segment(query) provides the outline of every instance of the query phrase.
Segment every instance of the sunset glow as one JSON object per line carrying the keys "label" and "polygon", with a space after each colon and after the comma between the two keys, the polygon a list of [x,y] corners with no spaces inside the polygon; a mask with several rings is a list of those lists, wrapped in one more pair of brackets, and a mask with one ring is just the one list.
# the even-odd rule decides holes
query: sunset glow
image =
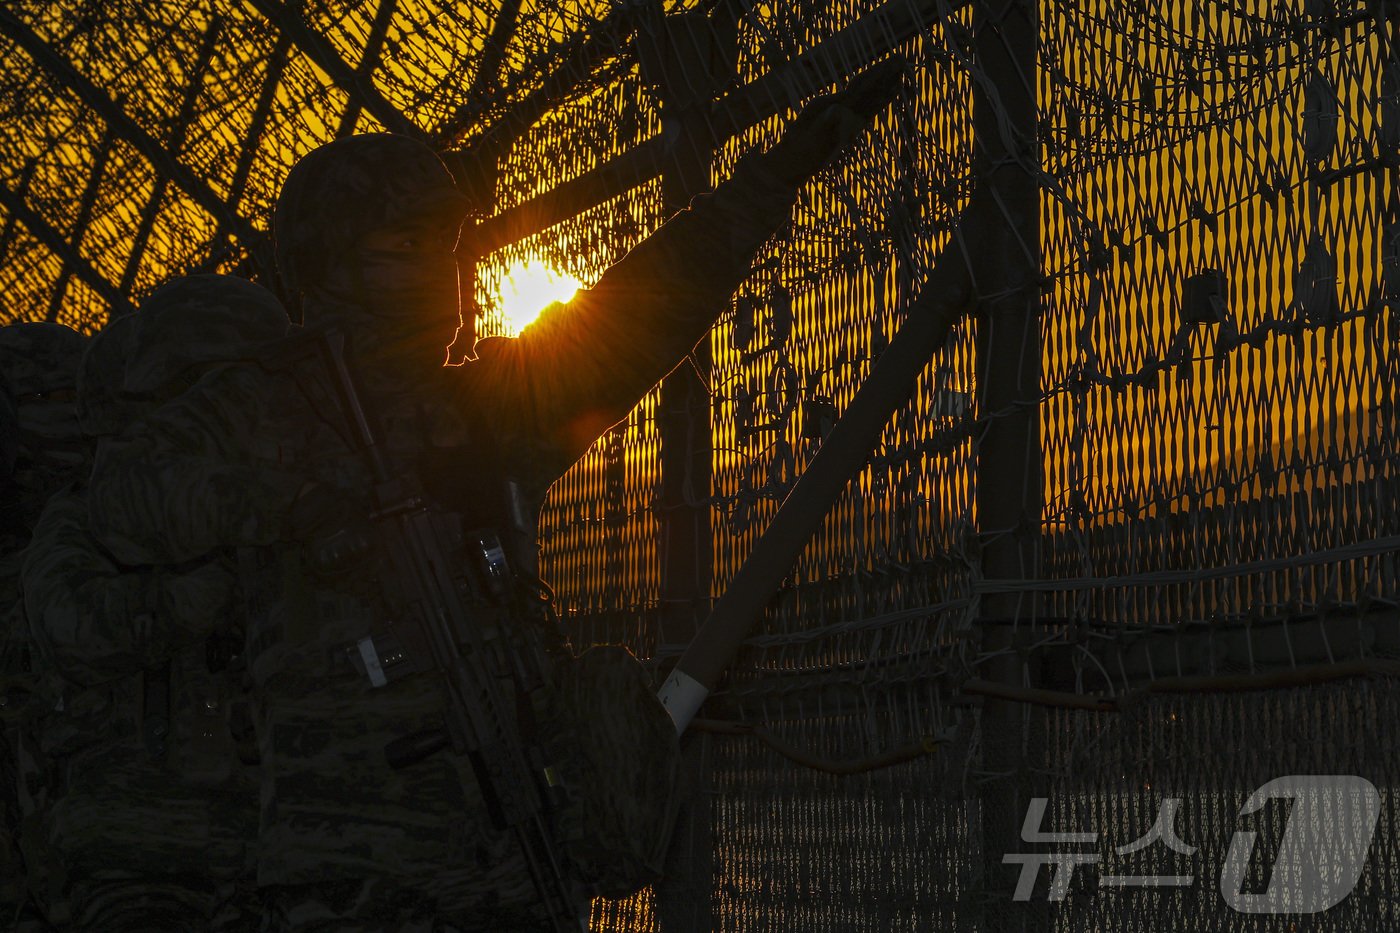
{"label": "sunset glow", "polygon": [[517,334],[536,319],[543,310],[554,302],[568,302],[582,285],[581,281],[538,262],[513,265],[507,272],[501,286],[499,305],[504,322],[512,334]]}

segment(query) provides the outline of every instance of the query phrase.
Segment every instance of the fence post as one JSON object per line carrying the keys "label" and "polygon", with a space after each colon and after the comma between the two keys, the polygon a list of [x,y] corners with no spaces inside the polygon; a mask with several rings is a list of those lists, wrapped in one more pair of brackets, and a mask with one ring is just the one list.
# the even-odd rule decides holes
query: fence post
{"label": "fence post", "polygon": [[[1039,321],[1041,260],[1038,180],[1035,173],[1040,159],[1036,107],[1038,20],[1035,0],[976,0],[973,13],[975,170],[978,189],[989,194],[988,227],[972,235],[983,246],[981,268],[975,270],[978,292],[978,414],[992,417],[976,446],[976,507],[984,577],[1009,579],[1033,578],[1039,574],[1040,530],[1043,493],[1039,419],[1041,348]],[[1005,700],[988,699],[982,709],[983,769],[988,775],[979,792],[982,851],[983,930],[1029,931],[1043,928],[1041,909],[1011,901],[1019,866],[1002,864],[1002,855],[1023,850],[1019,832],[1029,798],[1035,795],[1031,782],[1043,746],[1035,738],[1045,714]],[[997,655],[979,669],[985,679],[1021,686],[1027,673],[1023,651],[1036,617],[1035,597],[1029,595],[992,594],[982,597],[978,621],[983,652]]]}
{"label": "fence post", "polygon": [[[657,418],[661,444],[659,520],[661,573],[659,627],[655,660],[664,668],[672,664],[691,641],[708,612],[713,568],[713,549],[709,510],[712,453],[709,388],[700,376],[711,371],[708,337],[692,353],[693,366],[683,365],[663,380]],[[659,1],[646,10],[637,33],[643,76],[661,92],[663,122],[671,142],[663,159],[662,188],[664,212],[668,216],[686,207],[695,196],[709,190],[715,142],[709,120],[711,102],[721,76],[713,70],[717,61],[726,61],[708,16],[699,10],[663,15]],[[711,752],[709,736],[699,735],[681,742],[685,792],[668,856],[666,877],[656,888],[657,922],[662,933],[707,933],[712,930],[713,840],[710,789]]]}

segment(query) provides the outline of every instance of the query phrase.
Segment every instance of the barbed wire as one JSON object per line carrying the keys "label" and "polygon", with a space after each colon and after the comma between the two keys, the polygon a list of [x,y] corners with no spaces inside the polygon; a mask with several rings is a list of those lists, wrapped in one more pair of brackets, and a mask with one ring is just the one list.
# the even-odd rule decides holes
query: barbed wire
{"label": "barbed wire", "polygon": [[[1077,678],[1124,690],[1143,678],[1123,669],[1123,644],[1175,632],[1219,648],[1239,621],[1317,616],[1330,662],[1329,608],[1379,611],[1400,601],[1397,380],[1400,375],[1400,161],[1394,155],[1398,29],[1387,4],[1275,4],[1253,11],[1228,0],[1162,4],[1051,0],[1036,5],[1037,59],[1008,74],[983,65],[990,29],[983,6],[941,2],[849,0],[831,4],[661,3],[645,19],[633,6],[522,4],[494,61],[477,38],[497,27],[497,4],[399,3],[376,41],[376,4],[307,2],[294,23],[214,0],[174,10],[144,4],[20,0],[10,14],[43,41],[31,48],[0,24],[0,185],[0,279],[8,319],[45,315],[91,330],[106,317],[103,283],[132,299],[185,268],[215,267],[268,277],[264,237],[273,196],[293,161],[346,126],[363,132],[386,125],[373,99],[342,85],[290,35],[299,23],[407,121],[467,154],[484,223],[651,147],[661,153],[636,184],[600,185],[541,228],[519,228],[475,259],[473,295],[493,333],[504,329],[495,297],[512,264],[537,258],[588,282],[663,222],[668,129],[661,93],[636,52],[636,36],[659,42],[664,14],[697,14],[684,37],[714,70],[691,83],[713,98],[711,181],[725,179],[748,151],[772,145],[803,103],[890,54],[908,62],[905,89],[856,147],[804,188],[787,229],[768,246],[692,364],[702,376],[686,438],[668,435],[656,390],[555,486],[540,528],[544,562],[578,646],[624,639],[643,657],[657,652],[657,613],[674,610],[666,527],[683,513],[704,512],[716,594],[735,573],[898,330],[972,192],[1012,174],[1035,183],[1039,228],[1015,226],[1003,265],[1038,269],[1034,282],[984,273],[978,287],[988,307],[1038,291],[1038,341],[1021,362],[1040,370],[1038,389],[1011,405],[988,404],[986,345],[1004,323],[979,312],[957,326],[807,548],[746,646],[734,679],[761,722],[819,722],[831,741],[886,748],[972,715],[937,692],[1016,652],[982,647],[978,627],[1027,631],[1026,658],[1072,658]],[[162,174],[138,145],[56,75],[44,47],[102,86],[116,109],[206,182],[255,233],[245,240],[176,185],[150,208]],[[1017,489],[991,490],[1023,503],[1022,519],[986,519],[985,438],[1030,412],[1036,422]],[[982,573],[987,548],[1033,540],[1040,556],[1019,575]],[[662,495],[662,446],[683,443],[709,460],[709,475],[689,457],[679,495]],[[758,120],[731,126],[727,105],[774,73]],[[1024,594],[1027,612],[1011,621],[985,618],[983,597]],[[1037,108],[1031,124],[1007,110],[1013,92],[1028,91]],[[203,75],[188,69],[209,34],[215,50]],[[170,118],[193,87],[193,118],[181,129]],[[1274,635],[1245,634],[1250,667]],[[93,188],[91,220],[78,230],[78,201]],[[10,205],[26,204],[48,232],[31,228]],[[963,784],[974,764],[984,745],[963,749]],[[782,73],[787,63],[806,55],[825,65]],[[132,256],[143,213],[152,217],[145,245]],[[1307,667],[1290,645],[1280,667]]]}

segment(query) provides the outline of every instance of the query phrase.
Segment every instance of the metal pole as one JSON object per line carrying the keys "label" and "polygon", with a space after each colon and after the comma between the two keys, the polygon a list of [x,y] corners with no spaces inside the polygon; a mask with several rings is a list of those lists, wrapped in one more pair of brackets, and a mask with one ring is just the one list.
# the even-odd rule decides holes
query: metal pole
{"label": "metal pole", "polygon": [[[355,73],[359,82],[369,82],[373,80],[373,73],[378,66],[383,45],[387,35],[387,30],[397,11],[397,0],[380,0],[376,15],[372,23],[360,61]],[[338,139],[354,134],[363,106],[361,99],[354,94],[350,94],[348,103],[334,137]]]}
{"label": "metal pole", "polygon": [[[709,390],[700,373],[709,373],[712,361],[707,338],[691,353],[694,366],[682,365],[663,380],[658,416],[661,445],[660,543],[662,604],[655,660],[664,666],[693,638],[708,609],[713,573],[713,547],[709,509],[712,455]],[[694,197],[710,189],[714,142],[708,114],[717,76],[709,73],[709,63],[724,57],[708,16],[700,10],[664,15],[658,1],[643,11],[636,38],[644,76],[661,86],[663,123],[671,146],[663,158],[662,191],[666,215],[685,209]],[[714,928],[712,901],[714,866],[713,808],[710,800],[711,737],[697,734],[682,744],[683,793],[666,859],[666,876],[656,887],[657,922],[662,933],[707,933]]]}
{"label": "metal pole", "polygon": [[[983,292],[978,311],[978,413],[989,420],[976,445],[976,507],[984,577],[1027,580],[1038,576],[1042,487],[1039,411],[1041,356],[1039,329],[1039,189],[1035,173],[1039,157],[1036,101],[1038,24],[1035,0],[978,0],[973,7],[975,175],[999,209],[978,232],[981,249],[977,276]],[[988,698],[982,709],[983,771],[997,776],[983,784],[979,795],[985,930],[1039,930],[1026,906],[1011,901],[1017,867],[1002,865],[1003,855],[1021,850],[1020,829],[1030,795],[1033,759],[1044,750],[1026,731],[1029,723],[1043,724],[1045,713],[1008,700]],[[980,600],[980,619],[1010,620],[1010,624],[984,625],[982,651],[995,657],[978,672],[983,679],[1020,688],[1028,675],[1023,650],[1036,614],[1031,594],[989,594]]]}
{"label": "metal pole", "polygon": [[[79,251],[88,230],[114,142],[114,133],[108,128],[101,139],[80,204],[78,214],[68,236],[68,240],[74,253]],[[45,317],[47,321],[56,321],[61,311],[68,285],[74,273],[73,267],[66,261],[53,288]]]}

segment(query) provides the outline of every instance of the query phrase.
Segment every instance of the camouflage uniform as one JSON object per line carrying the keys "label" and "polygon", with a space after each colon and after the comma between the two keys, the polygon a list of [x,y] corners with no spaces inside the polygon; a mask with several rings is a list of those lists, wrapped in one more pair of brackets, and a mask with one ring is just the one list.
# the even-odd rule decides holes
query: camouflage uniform
{"label": "camouflage uniform", "polygon": [[13,471],[18,455],[20,441],[18,416],[15,400],[2,378],[0,381],[0,480],[6,493],[10,491],[13,480]]}
{"label": "camouflage uniform", "polygon": [[[0,918],[13,917],[23,898],[23,868],[15,835],[18,827],[14,744],[4,720],[0,718]],[[20,646],[11,644],[9,633],[22,624],[17,581],[19,552],[10,553],[11,546],[8,542],[0,546],[4,551],[0,556],[0,656],[9,661],[0,671],[0,678],[8,680],[3,670],[19,661],[10,661],[9,656]],[[13,468],[18,450],[18,425],[14,402],[8,390],[0,386],[0,500],[12,501],[18,496],[13,487]]]}
{"label": "camouflage uniform", "polygon": [[[90,515],[94,534],[117,560],[125,564],[176,564],[205,557],[222,547],[276,541],[282,525],[267,523],[270,515],[289,507],[304,480],[276,466],[264,470],[254,451],[256,429],[274,403],[273,386],[251,358],[250,344],[270,342],[288,328],[286,312],[269,292],[251,283],[225,276],[201,275],[179,279],[151,297],[160,315],[142,313],[136,351],[124,374],[123,392],[161,404],[99,451],[93,473]],[[142,332],[155,336],[143,350]]]}
{"label": "camouflage uniform", "polygon": [[[258,791],[251,741],[241,751],[235,736],[241,721],[251,735],[241,655],[242,632],[230,551],[216,549],[181,564],[119,562],[91,533],[88,489],[79,486],[53,497],[39,522],[24,564],[25,601],[34,647],[43,669],[62,678],[63,703],[27,729],[22,757],[26,858],[31,863],[37,896],[50,920],[79,929],[185,930],[246,929],[253,924],[253,863]],[[281,336],[288,323],[272,296],[249,283],[215,275],[175,281],[153,294],[135,317],[116,321],[94,341],[79,379],[79,414],[85,433],[99,442],[99,467],[143,431],[143,419],[160,420],[184,393],[228,373],[221,360]]]}
{"label": "camouflage uniform", "polygon": [[[233,609],[231,571],[217,562],[172,570],[162,567],[135,567],[117,564],[89,533],[87,483],[76,483],[52,496],[37,522],[23,565],[25,599],[32,646],[45,671],[58,675],[66,685],[81,688],[99,685],[168,660],[177,650],[204,638],[227,621]],[[115,321],[94,340],[83,361],[78,380],[78,423],[86,436],[101,446],[109,443],[150,407],[150,402],[122,396],[122,371],[137,324],[135,316]]]}
{"label": "camouflage uniform", "polygon": [[0,595],[0,727],[0,819],[0,917],[12,917],[24,899],[23,869],[16,840],[19,813],[16,792],[16,733],[13,723],[35,681],[29,671],[28,645],[19,592],[20,565],[36,519],[50,495],[88,467],[87,451],[79,435],[73,404],[74,381],[86,338],[65,326],[49,323],[17,323],[0,328],[0,454]]}
{"label": "camouflage uniform", "polygon": [[[318,564],[318,543],[348,532],[372,502],[371,477],[350,444],[323,380],[306,368],[268,375],[262,394],[249,382],[236,406],[211,398],[165,429],[168,437],[213,437],[201,422],[233,409],[257,421],[246,440],[222,449],[216,470],[258,478],[250,484],[208,483],[205,514],[193,516],[158,463],[180,445],[153,435],[123,485],[94,501],[106,514],[94,518],[114,547],[162,550],[166,559],[184,559],[215,543],[244,546],[253,603],[246,650],[254,681],[263,786],[258,875],[268,911],[265,929],[346,929],[348,921],[387,929],[427,931],[445,920],[462,929],[520,929],[536,926],[531,885],[512,841],[490,828],[467,764],[440,754],[399,771],[387,766],[386,742],[440,722],[445,696],[438,676],[411,675],[372,690],[345,650],[385,625],[374,556],[352,555],[348,567]],[[401,137],[379,135],[342,139],[311,154],[293,169],[278,204],[274,225],[280,273],[303,306],[307,326],[335,325],[353,338],[353,366],[380,428],[381,446],[397,473],[418,476],[430,503],[471,527],[509,528],[510,480],[526,489],[525,522],[532,530],[545,489],[703,337],[764,239],[786,219],[798,183],[822,162],[798,143],[748,165],[734,178],[678,215],[566,305],[551,309],[519,338],[481,340],[472,363],[440,369],[452,325],[470,348],[473,321],[460,322],[455,265],[423,250],[421,272],[365,237],[436,213],[459,220],[464,210],[444,167],[428,149]],[[597,890],[620,896],[654,877],[665,840],[677,759],[674,731],[635,658],[617,649],[559,661],[552,691],[539,702],[544,741],[575,797],[558,816],[571,872]],[[313,503],[336,501],[347,528],[304,532]],[[848,141],[854,115],[814,127],[820,144]],[[285,470],[311,481],[294,493]],[[516,550],[516,566],[530,566],[533,555]]]}
{"label": "camouflage uniform", "polygon": [[89,450],[79,431],[74,402],[75,378],[87,338],[66,327],[49,323],[21,323],[0,327],[0,395],[4,411],[0,420],[0,449],[5,469],[0,474],[0,607],[7,611],[17,600],[18,556],[27,543],[35,523],[49,497],[90,466]]}
{"label": "camouflage uniform", "polygon": [[[90,465],[89,447],[80,434],[74,402],[76,375],[87,338],[64,326],[47,323],[21,323],[0,327],[0,390],[4,411],[0,417],[0,442],[5,468],[0,474],[0,620],[18,601],[18,573],[22,553],[42,509],[52,494],[86,471]],[[0,672],[12,672],[22,650],[22,633],[8,627],[4,630],[5,660]]]}
{"label": "camouflage uniform", "polygon": [[11,541],[24,541],[50,495],[77,476],[85,474],[90,463],[89,450],[78,429],[74,402],[75,376],[88,338],[64,326],[45,322],[26,322],[0,327],[0,378],[15,408],[18,443],[10,482],[17,495],[0,501],[4,514],[0,521],[0,535],[8,535]]}

